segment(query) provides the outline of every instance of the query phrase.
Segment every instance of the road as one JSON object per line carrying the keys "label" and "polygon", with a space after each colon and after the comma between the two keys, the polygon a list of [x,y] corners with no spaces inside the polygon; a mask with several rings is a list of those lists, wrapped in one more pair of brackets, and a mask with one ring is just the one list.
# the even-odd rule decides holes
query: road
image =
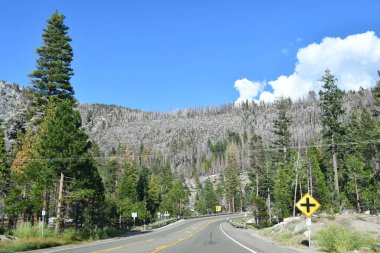
{"label": "road", "polygon": [[226,222],[226,216],[187,220],[182,220],[170,225],[152,232],[100,241],[87,244],[66,246],[34,251],[30,251],[34,253],[65,253],[69,252],[76,253],[120,253],[124,252],[139,253],[207,253],[211,252],[220,253],[270,253],[283,253],[300,252],[267,241],[254,236],[247,230],[236,229]]}

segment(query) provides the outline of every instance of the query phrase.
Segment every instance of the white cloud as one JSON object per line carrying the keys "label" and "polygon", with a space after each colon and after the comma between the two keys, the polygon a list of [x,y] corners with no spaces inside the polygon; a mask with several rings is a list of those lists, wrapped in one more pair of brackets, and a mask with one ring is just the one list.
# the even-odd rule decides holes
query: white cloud
{"label": "white cloud", "polygon": [[303,97],[311,90],[318,92],[323,84],[319,81],[324,73],[325,69],[329,68],[338,79],[337,85],[344,90],[358,90],[360,87],[367,88],[374,86],[378,77],[377,72],[380,68],[380,38],[377,37],[373,31],[360,34],[352,35],[345,38],[335,38],[325,37],[320,44],[314,43],[298,50],[296,63],[294,73],[288,76],[281,76],[276,79],[267,83],[273,88],[273,92],[264,91],[259,96],[259,100],[268,101],[273,101],[275,97],[290,97],[294,100]]}
{"label": "white cloud", "polygon": [[247,100],[251,102],[256,97],[257,97],[262,88],[265,86],[265,82],[253,82],[247,79],[248,78],[243,78],[243,79],[235,81],[234,86],[239,93],[240,94],[239,98],[235,101],[235,105],[238,105],[242,103],[242,102],[246,102]]}

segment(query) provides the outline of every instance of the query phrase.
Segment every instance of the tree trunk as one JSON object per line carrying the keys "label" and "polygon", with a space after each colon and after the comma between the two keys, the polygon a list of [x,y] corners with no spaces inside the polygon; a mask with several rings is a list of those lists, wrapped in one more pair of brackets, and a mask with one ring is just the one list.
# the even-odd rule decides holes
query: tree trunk
{"label": "tree trunk", "polygon": [[62,219],[62,202],[63,196],[64,178],[64,174],[65,173],[61,172],[60,180],[59,191],[58,199],[57,212],[57,220],[55,229],[55,233],[59,233],[62,227],[62,223],[63,223],[61,219]]}
{"label": "tree trunk", "polygon": [[297,159],[295,168],[296,172],[294,192],[294,196],[293,211],[293,217],[295,217],[295,213],[296,211],[295,207],[297,200],[297,192],[298,176],[299,159],[300,155],[300,150],[298,150]]}
{"label": "tree trunk", "polygon": [[357,209],[360,214],[361,212],[360,202],[359,189],[358,191],[357,177],[355,173],[354,175],[355,189],[356,195]]}
{"label": "tree trunk", "polygon": [[268,187],[267,191],[268,195],[268,199],[267,203],[268,201],[268,206],[269,220],[269,224],[272,224],[272,217],[271,208],[271,204],[270,191]]}
{"label": "tree trunk", "polygon": [[334,175],[334,179],[335,189],[338,195],[339,195],[339,180],[338,175],[337,160],[335,148],[335,146],[333,146],[332,153],[333,167]]}
{"label": "tree trunk", "polygon": [[259,177],[257,172],[256,174],[256,196],[260,195],[259,194]]}
{"label": "tree trunk", "polygon": [[232,202],[231,200],[232,209],[232,213],[235,213],[235,198],[236,197],[232,196]]}

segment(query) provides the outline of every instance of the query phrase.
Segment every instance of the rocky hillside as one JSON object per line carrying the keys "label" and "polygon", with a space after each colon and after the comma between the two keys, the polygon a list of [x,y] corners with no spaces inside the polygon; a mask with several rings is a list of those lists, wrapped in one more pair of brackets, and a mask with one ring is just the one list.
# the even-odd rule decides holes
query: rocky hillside
{"label": "rocky hillside", "polygon": [[[246,133],[250,133],[252,129],[262,136],[265,142],[265,146],[269,147],[271,141],[274,137],[271,131],[273,121],[276,116],[276,109],[273,104],[260,104],[242,108],[238,108],[230,104],[218,107],[198,108],[166,113],[146,112],[113,105],[93,104],[79,104],[78,108],[82,116],[83,126],[89,134],[99,145],[102,152],[107,154],[121,146],[133,155],[150,157],[161,156],[168,160],[172,167],[182,172],[189,172],[191,167],[201,168],[202,159],[211,157],[211,152],[208,142],[214,143],[225,139],[234,132],[242,136],[243,141],[242,156],[248,152],[248,142]],[[318,143],[320,129],[318,101],[314,93],[310,93],[307,98],[293,103],[290,112],[293,122],[291,127],[292,135],[292,142],[294,146],[305,145],[312,141]],[[27,104],[26,94],[14,84],[8,84],[1,80],[0,85],[0,112],[1,124],[6,127],[8,139],[13,139],[16,129],[25,126],[25,112]],[[346,110],[350,110],[354,107],[371,107],[373,103],[370,91],[364,90],[355,93],[349,92],[345,98],[345,104]],[[241,162],[243,170],[249,165],[247,160]],[[217,166],[211,166],[218,170]]]}
{"label": "rocky hillside", "polygon": [[13,83],[11,84],[4,81],[0,80],[0,126],[5,128],[6,132],[7,139],[7,143],[8,149],[11,145],[13,140],[16,138],[17,132],[20,129],[24,129],[27,123],[26,114],[27,109],[29,102],[25,91],[21,90],[17,84]]}

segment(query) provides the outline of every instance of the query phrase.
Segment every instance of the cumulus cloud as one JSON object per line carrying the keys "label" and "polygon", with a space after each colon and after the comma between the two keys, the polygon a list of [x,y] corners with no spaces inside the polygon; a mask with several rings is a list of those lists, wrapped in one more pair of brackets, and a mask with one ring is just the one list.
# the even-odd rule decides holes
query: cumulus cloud
{"label": "cumulus cloud", "polygon": [[253,101],[254,98],[257,97],[261,89],[265,86],[264,82],[255,82],[251,81],[246,78],[243,78],[243,79],[235,81],[234,86],[239,93],[240,94],[239,98],[235,101],[235,105],[239,105],[243,102],[249,101]]}
{"label": "cumulus cloud", "polygon": [[311,90],[318,92],[323,84],[319,81],[324,73],[325,69],[329,68],[338,79],[337,85],[344,90],[358,90],[360,87],[367,88],[374,86],[378,78],[377,71],[380,67],[380,38],[377,37],[374,32],[366,32],[366,33],[351,35],[343,39],[338,37],[333,38],[329,37],[324,38],[320,44],[314,43],[298,50],[296,63],[294,73],[288,76],[283,75],[267,83],[272,87],[273,92],[264,91],[256,97],[260,100],[269,102],[274,100],[274,98],[282,96],[292,98],[293,100],[304,97]]}

